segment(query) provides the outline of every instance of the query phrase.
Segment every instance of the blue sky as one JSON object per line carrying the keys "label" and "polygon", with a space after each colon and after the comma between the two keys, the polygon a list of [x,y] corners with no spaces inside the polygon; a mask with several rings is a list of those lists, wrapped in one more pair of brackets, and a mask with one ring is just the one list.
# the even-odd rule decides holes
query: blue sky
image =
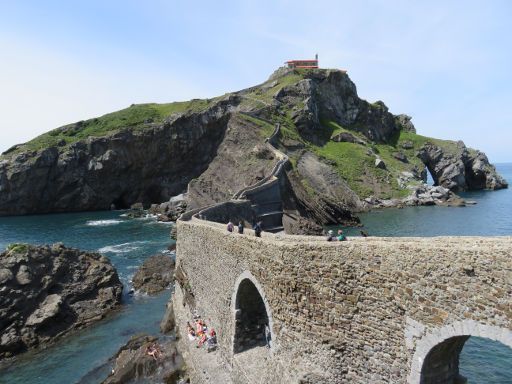
{"label": "blue sky", "polygon": [[346,69],[358,88],[359,96],[370,101],[383,100],[393,113],[406,113],[412,116],[419,134],[448,139],[462,139],[467,145],[485,151],[493,162],[512,161],[512,22],[512,1],[399,1],[370,0],[352,1],[207,1],[0,1],[0,151],[64,124],[100,115],[126,107],[133,103],[170,101],[216,96],[262,82],[287,59],[312,57],[318,52],[321,66]]}

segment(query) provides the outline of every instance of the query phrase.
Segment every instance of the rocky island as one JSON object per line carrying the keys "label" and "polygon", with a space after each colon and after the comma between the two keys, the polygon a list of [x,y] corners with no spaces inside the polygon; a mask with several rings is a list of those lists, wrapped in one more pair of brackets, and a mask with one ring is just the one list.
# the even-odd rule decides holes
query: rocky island
{"label": "rocky island", "polygon": [[[321,225],[357,222],[356,213],[375,207],[449,203],[457,191],[507,188],[507,182],[498,175],[484,153],[466,147],[462,142],[435,139],[418,135],[409,115],[392,115],[382,101],[370,103],[358,97],[355,85],[344,71],[329,69],[300,69],[280,68],[262,84],[215,98],[165,104],[140,104],[100,117],[67,125],[7,150],[0,158],[0,215],[12,215],[126,208],[137,202],[167,214],[173,205],[171,198],[184,193],[180,205],[191,209],[228,200],[238,192],[266,178],[279,163],[283,170],[278,195],[256,213],[254,217],[278,213],[283,220],[269,219],[265,226],[291,233],[316,233]],[[437,190],[426,187],[427,169],[432,176]]]}
{"label": "rocky island", "polygon": [[31,246],[23,244],[13,244],[0,254],[0,359],[13,356],[32,348],[44,346],[75,329],[83,328],[103,318],[121,302],[122,285],[117,273],[107,258],[98,254],[79,251],[56,244],[52,246]]}

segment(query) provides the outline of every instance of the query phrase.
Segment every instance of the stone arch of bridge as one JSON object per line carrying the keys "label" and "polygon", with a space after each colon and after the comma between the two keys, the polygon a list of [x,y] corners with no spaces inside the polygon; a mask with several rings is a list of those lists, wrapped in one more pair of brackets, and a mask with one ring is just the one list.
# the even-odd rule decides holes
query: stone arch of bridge
{"label": "stone arch of bridge", "polygon": [[453,323],[449,325],[439,328],[427,334],[417,341],[415,351],[412,360],[412,365],[409,377],[408,384],[429,384],[433,383],[440,384],[463,382],[463,378],[459,375],[459,357],[465,343],[470,336],[475,336],[498,341],[511,348],[512,348],[512,330],[505,328],[483,324],[472,320],[466,320]]}
{"label": "stone arch of bridge", "polygon": [[235,320],[235,328],[232,341],[233,349],[233,353],[238,353],[256,346],[267,346],[267,340],[270,347],[270,353],[274,351],[276,343],[273,322],[272,312],[268,301],[261,285],[255,277],[248,271],[244,271],[236,280],[231,300],[232,314]]}

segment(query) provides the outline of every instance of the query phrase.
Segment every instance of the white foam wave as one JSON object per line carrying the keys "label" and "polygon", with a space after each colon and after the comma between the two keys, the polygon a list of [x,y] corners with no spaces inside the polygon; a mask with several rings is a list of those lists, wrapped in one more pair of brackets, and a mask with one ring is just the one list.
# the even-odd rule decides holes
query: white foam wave
{"label": "white foam wave", "polygon": [[124,221],[120,220],[114,219],[111,219],[107,220],[91,220],[86,222],[86,225],[91,226],[103,226],[116,225],[121,223],[122,222]]}
{"label": "white foam wave", "polygon": [[134,242],[124,243],[116,245],[106,246],[99,249],[98,248],[98,252],[103,253],[127,253],[141,248],[143,244],[148,243],[148,241],[136,241]]}
{"label": "white foam wave", "polygon": [[175,222],[170,221],[168,222],[158,221],[154,220],[156,221],[151,221],[147,223],[143,224],[146,225],[163,225],[170,226],[175,224]]}

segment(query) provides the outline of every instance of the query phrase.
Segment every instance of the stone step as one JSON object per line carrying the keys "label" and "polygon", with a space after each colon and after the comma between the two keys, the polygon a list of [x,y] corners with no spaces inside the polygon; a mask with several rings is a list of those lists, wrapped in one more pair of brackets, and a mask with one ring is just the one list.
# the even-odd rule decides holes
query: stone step
{"label": "stone step", "polygon": [[279,232],[284,231],[284,227],[282,226],[277,226],[275,227],[265,228],[264,231],[268,232],[275,233]]}
{"label": "stone step", "polygon": [[259,217],[263,217],[275,215],[282,215],[283,213],[283,211],[281,210],[275,210],[277,211],[266,212],[256,215]]}

